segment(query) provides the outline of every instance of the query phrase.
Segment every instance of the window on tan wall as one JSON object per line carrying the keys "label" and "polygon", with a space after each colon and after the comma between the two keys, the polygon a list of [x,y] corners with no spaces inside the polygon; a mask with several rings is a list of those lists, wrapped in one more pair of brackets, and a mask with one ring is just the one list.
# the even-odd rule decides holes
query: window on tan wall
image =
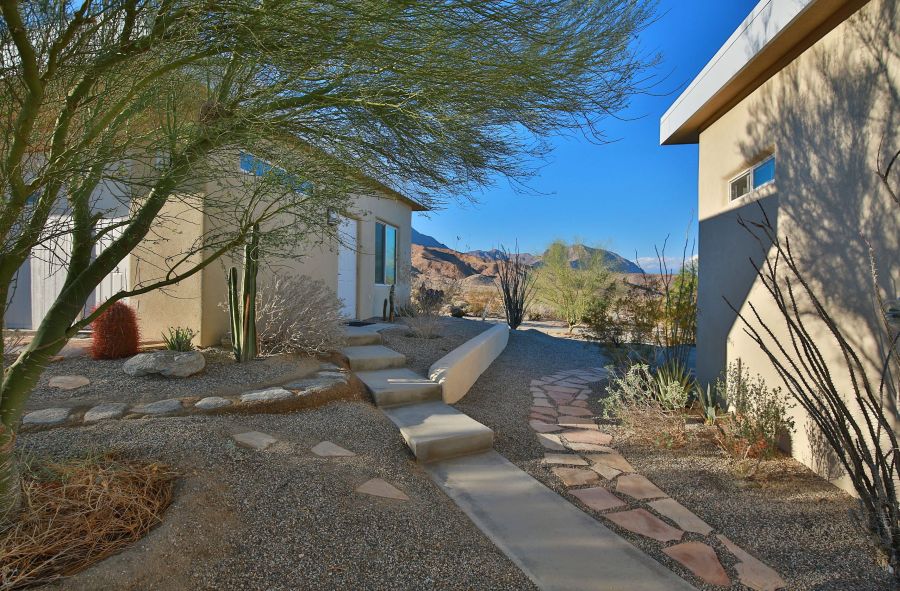
{"label": "window on tan wall", "polygon": [[776,158],[773,154],[758,164],[742,172],[729,182],[730,199],[734,200],[749,194],[754,191],[775,181],[776,163]]}
{"label": "window on tan wall", "polygon": [[380,284],[393,285],[396,280],[397,232],[397,228],[385,223],[380,222],[376,222],[375,243],[375,282]]}

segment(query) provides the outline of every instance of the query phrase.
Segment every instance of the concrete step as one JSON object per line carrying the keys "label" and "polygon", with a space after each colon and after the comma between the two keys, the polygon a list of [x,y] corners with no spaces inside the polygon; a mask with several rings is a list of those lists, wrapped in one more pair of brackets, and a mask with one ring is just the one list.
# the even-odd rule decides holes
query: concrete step
{"label": "concrete step", "polygon": [[441,488],[504,553],[528,575],[538,588],[547,591],[597,590],[662,591],[697,591],[694,587],[595,519],[524,472],[497,453],[492,451],[428,465],[426,469]]}
{"label": "concrete step", "polygon": [[405,368],[372,371],[363,371],[356,374],[369,390],[378,406],[383,408],[432,401],[440,401],[442,391],[440,385]]}
{"label": "concrete step", "polygon": [[383,409],[384,413],[399,427],[401,434],[419,462],[425,463],[491,450],[493,443],[493,430],[442,402],[427,402]]}
{"label": "concrete step", "polygon": [[379,332],[370,329],[370,327],[355,327],[349,326],[345,328],[345,337],[349,346],[382,345],[382,338]]}
{"label": "concrete step", "polygon": [[347,347],[342,350],[343,354],[348,358],[350,367],[354,372],[379,370],[383,369],[403,367],[406,363],[406,357],[399,353],[381,345],[366,345],[364,346],[353,346]]}

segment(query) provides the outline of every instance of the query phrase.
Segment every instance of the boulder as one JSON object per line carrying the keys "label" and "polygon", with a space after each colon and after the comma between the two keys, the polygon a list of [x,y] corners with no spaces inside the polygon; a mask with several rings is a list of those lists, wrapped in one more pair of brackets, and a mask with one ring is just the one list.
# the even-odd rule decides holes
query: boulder
{"label": "boulder", "polygon": [[164,350],[138,354],[127,360],[123,366],[123,370],[129,375],[137,377],[152,374],[158,374],[168,377],[187,377],[203,370],[205,366],[205,359],[202,353],[198,351],[183,352]]}

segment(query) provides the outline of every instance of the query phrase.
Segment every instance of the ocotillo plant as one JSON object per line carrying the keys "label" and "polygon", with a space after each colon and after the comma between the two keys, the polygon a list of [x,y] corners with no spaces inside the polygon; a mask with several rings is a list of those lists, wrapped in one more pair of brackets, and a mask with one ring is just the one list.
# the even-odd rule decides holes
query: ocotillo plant
{"label": "ocotillo plant", "polygon": [[259,225],[253,225],[244,252],[244,262],[243,283],[240,296],[238,292],[238,273],[235,267],[231,268],[228,278],[229,300],[229,310],[231,315],[232,347],[236,361],[240,363],[254,359],[257,354],[256,301],[259,247]]}

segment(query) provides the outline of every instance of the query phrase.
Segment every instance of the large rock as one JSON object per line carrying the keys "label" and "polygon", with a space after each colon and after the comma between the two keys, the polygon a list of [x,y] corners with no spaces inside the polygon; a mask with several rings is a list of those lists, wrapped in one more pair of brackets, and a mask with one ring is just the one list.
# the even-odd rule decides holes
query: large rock
{"label": "large rock", "polygon": [[198,351],[182,352],[164,350],[138,354],[126,361],[122,369],[128,374],[135,377],[153,374],[158,374],[168,377],[187,377],[203,370],[205,366],[205,359],[202,353]]}
{"label": "large rock", "polygon": [[31,412],[27,414],[23,417],[22,422],[27,425],[53,425],[65,422],[68,418],[71,410],[67,408],[48,408]]}
{"label": "large rock", "polygon": [[86,423],[94,422],[102,420],[118,418],[122,416],[127,408],[127,404],[123,403],[103,403],[90,408],[85,414],[83,420]]}

